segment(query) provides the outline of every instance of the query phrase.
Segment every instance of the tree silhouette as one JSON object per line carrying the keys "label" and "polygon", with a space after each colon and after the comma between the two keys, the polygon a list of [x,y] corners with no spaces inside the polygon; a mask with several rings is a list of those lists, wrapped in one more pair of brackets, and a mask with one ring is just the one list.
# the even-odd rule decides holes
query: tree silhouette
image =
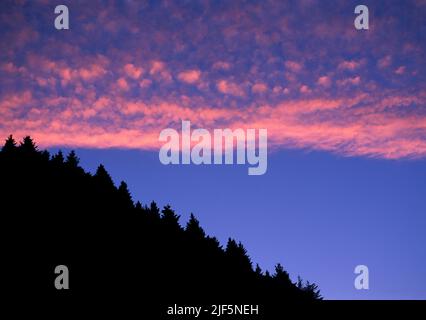
{"label": "tree silhouette", "polygon": [[[266,270],[264,274],[258,265],[254,271],[251,260],[244,246],[233,239],[229,239],[224,250],[217,238],[206,235],[193,213],[183,229],[179,222],[180,216],[167,204],[161,211],[153,200],[149,206],[136,202],[135,206],[125,181],[116,188],[111,177],[103,165],[99,165],[94,176],[79,167],[79,159],[72,150],[65,161],[61,151],[49,158],[49,153],[40,151],[30,137],[25,137],[18,147],[10,135],[0,153],[0,202],[2,206],[2,224],[7,227],[9,241],[3,243],[6,247],[3,255],[7,278],[1,285],[9,292],[16,290],[34,290],[33,294],[54,296],[58,294],[52,283],[53,271],[56,265],[65,264],[71,269],[73,282],[71,286],[74,294],[81,295],[89,301],[94,295],[102,301],[120,300],[133,301],[138,307],[142,302],[144,307],[158,310],[181,301],[210,303],[219,297],[228,301],[262,303],[280,306],[287,301],[313,301],[321,298],[318,288],[315,284],[300,280],[293,285],[288,274],[279,263],[273,276]],[[29,269],[32,277],[23,277]],[[162,318],[157,315],[153,319]]]}
{"label": "tree silhouette", "polygon": [[109,188],[114,187],[114,184],[111,177],[102,164],[101,163],[98,167],[96,172],[94,176],[95,180],[97,180],[99,183],[101,185]]}
{"label": "tree silhouette", "polygon": [[168,232],[176,232],[181,230],[181,227],[179,223],[180,216],[176,214],[174,210],[172,209],[170,205],[166,205],[161,212],[162,212],[161,220]]}
{"label": "tree silhouette", "polygon": [[292,284],[288,273],[284,270],[283,266],[279,263],[278,263],[275,268],[275,272],[274,277],[278,283],[279,283],[284,286],[291,286]]}
{"label": "tree silhouette", "polygon": [[205,233],[203,229],[201,227],[198,220],[197,220],[193,214],[191,212],[189,221],[188,221],[185,229],[188,234],[193,237],[197,239],[204,239],[205,237]]}
{"label": "tree silhouette", "polygon": [[226,248],[226,254],[234,267],[236,269],[240,272],[251,272],[252,270],[252,264],[249,257],[248,258],[247,252],[243,245],[240,243],[237,244],[236,240],[230,238],[228,241]]}
{"label": "tree silhouette", "polygon": [[118,189],[118,196],[121,203],[123,207],[124,208],[128,209],[132,209],[134,206],[131,195],[128,189],[127,184],[123,181],[122,181]]}
{"label": "tree silhouette", "polygon": [[52,164],[58,167],[62,166],[64,163],[64,158],[63,154],[61,150],[59,150],[57,154],[53,155],[51,161]]}
{"label": "tree silhouette", "polygon": [[76,155],[75,151],[73,149],[68,155],[66,159],[66,165],[72,168],[77,168],[79,165],[80,160]]}
{"label": "tree silhouette", "polygon": [[16,151],[17,147],[17,144],[15,140],[12,135],[8,135],[10,136],[7,138],[3,147],[2,150],[3,153],[7,153],[10,154]]}
{"label": "tree silhouette", "polygon": [[257,264],[256,265],[255,272],[258,277],[262,276],[263,275],[261,267]]}
{"label": "tree silhouette", "polygon": [[26,136],[20,144],[19,149],[21,152],[28,155],[29,154],[34,154],[36,153],[38,148],[33,140],[30,136]]}

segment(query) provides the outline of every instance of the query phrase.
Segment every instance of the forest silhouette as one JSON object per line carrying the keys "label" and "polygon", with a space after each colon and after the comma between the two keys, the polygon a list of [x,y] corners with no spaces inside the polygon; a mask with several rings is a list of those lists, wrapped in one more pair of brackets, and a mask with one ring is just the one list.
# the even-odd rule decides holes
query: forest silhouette
{"label": "forest silhouette", "polygon": [[[261,303],[282,305],[286,303],[315,301],[321,299],[317,285],[299,279],[294,283],[280,263],[271,274],[254,266],[244,246],[231,238],[223,248],[215,237],[207,236],[193,213],[184,228],[180,223],[178,214],[168,205],[160,209],[154,201],[147,205],[134,202],[125,182],[116,187],[111,177],[103,165],[99,165],[95,174],[88,173],[79,166],[79,159],[73,150],[66,156],[60,151],[53,155],[39,149],[31,137],[25,137],[19,144],[9,135],[0,153],[0,186],[3,235],[8,235],[4,243],[7,272],[3,274],[3,285],[7,283],[11,293],[24,294],[30,293],[53,298],[62,303],[71,298],[96,298],[104,303],[121,301],[143,305],[153,309],[181,303]],[[55,277],[54,270],[56,265],[66,265],[69,270],[69,290],[57,290],[54,285]]]}

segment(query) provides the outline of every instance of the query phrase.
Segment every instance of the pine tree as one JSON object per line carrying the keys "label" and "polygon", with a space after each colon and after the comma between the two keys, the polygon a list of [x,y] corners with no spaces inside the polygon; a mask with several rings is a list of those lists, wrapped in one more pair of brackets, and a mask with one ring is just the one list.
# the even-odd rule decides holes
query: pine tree
{"label": "pine tree", "polygon": [[6,153],[10,154],[16,151],[17,147],[17,144],[15,140],[12,135],[8,135],[10,136],[5,140],[5,143],[1,151],[2,153]]}
{"label": "pine tree", "polygon": [[105,168],[102,164],[100,165],[99,165],[96,172],[94,176],[95,178],[101,185],[109,187],[114,187],[114,184],[112,179],[108,172],[107,172]]}
{"label": "pine tree", "polygon": [[185,229],[187,233],[195,238],[200,239],[204,239],[205,237],[205,233],[203,229],[201,227],[198,220],[195,217],[195,216],[191,213],[189,221],[188,221]]}
{"label": "pine tree", "polygon": [[141,201],[137,201],[135,205],[135,209],[138,211],[143,211],[143,208],[141,203],[139,202]]}
{"label": "pine tree", "polygon": [[156,221],[156,222],[160,221],[160,210],[156,203],[153,201],[152,201],[148,210],[147,211],[148,216],[151,221]]}
{"label": "pine tree", "polygon": [[78,168],[79,163],[80,159],[76,156],[76,154],[74,150],[72,150],[68,155],[66,161],[66,165],[69,167],[74,168]]}
{"label": "pine tree", "polygon": [[123,181],[122,180],[118,189],[118,194],[120,201],[124,207],[128,209],[132,209],[134,206],[132,198],[127,186],[127,184]]}
{"label": "pine tree", "polygon": [[307,294],[309,299],[317,300],[321,300],[322,298],[320,291],[318,287],[315,283],[311,283],[308,281],[307,280],[306,284],[302,290]]}
{"label": "pine tree", "polygon": [[172,210],[170,205],[166,205],[163,209],[161,219],[166,227],[176,229],[176,228],[179,229],[181,228],[179,224],[179,222],[180,216],[176,214],[174,210],[173,209]]}
{"label": "pine tree", "polygon": [[50,154],[47,150],[43,150],[41,153],[41,157],[44,163],[47,163],[48,162],[50,158]]}
{"label": "pine tree", "polygon": [[52,156],[51,162],[55,165],[59,166],[63,164],[64,162],[64,158],[63,154],[61,150],[59,150],[58,153]]}
{"label": "pine tree", "polygon": [[262,270],[258,264],[256,264],[255,273],[257,276],[262,276],[263,274],[262,275]]}
{"label": "pine tree", "polygon": [[250,259],[247,254],[247,252],[243,245],[242,246],[241,242],[237,244],[237,242],[233,239],[229,238],[228,241],[226,249],[226,253],[229,258],[234,266],[237,268],[241,268],[241,270],[250,271],[252,271],[252,265]]}
{"label": "pine tree", "polygon": [[297,280],[296,285],[297,288],[305,293],[309,299],[317,300],[321,300],[322,298],[320,291],[318,287],[315,283],[311,283],[308,281],[304,284],[302,279],[299,275]]}
{"label": "pine tree", "polygon": [[303,289],[304,285],[303,287],[303,282],[302,278],[298,275],[298,276],[297,280],[296,285],[299,289]]}
{"label": "pine tree", "polygon": [[30,136],[26,136],[20,144],[19,149],[21,151],[25,154],[32,154],[36,153],[38,148],[37,147],[33,140]]}
{"label": "pine tree", "polygon": [[275,266],[275,273],[273,277],[279,283],[285,286],[291,286],[292,284],[288,272],[284,270],[283,266],[279,263]]}

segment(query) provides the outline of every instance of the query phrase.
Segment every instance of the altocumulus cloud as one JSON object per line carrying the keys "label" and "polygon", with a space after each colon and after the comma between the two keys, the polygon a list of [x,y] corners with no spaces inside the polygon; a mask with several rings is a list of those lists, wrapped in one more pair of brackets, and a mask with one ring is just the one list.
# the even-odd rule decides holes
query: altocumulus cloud
{"label": "altocumulus cloud", "polygon": [[[390,9],[382,5],[370,9],[377,13],[368,36],[362,36],[352,27],[353,9],[339,2],[331,8],[310,3],[309,8],[303,3],[290,7],[282,1],[248,3],[235,1],[219,4],[215,1],[189,4],[149,1],[143,6],[133,1],[90,2],[76,1],[71,8],[71,28],[65,35],[53,28],[52,2],[46,1],[3,1],[1,5],[0,28],[5,31],[0,40],[0,108],[1,112],[0,135],[5,136],[12,133],[19,137],[30,134],[43,146],[108,147],[158,149],[158,133],[166,127],[178,127],[182,118],[203,128],[267,128],[270,149],[297,148],[324,150],[344,155],[387,158],[426,157],[425,74],[426,43],[421,32],[424,10],[418,10],[419,1],[408,1],[402,5],[411,18],[409,27],[391,16]],[[323,20],[333,17],[332,27]],[[39,19],[29,19],[36,12]],[[307,22],[300,29],[299,21]]]}

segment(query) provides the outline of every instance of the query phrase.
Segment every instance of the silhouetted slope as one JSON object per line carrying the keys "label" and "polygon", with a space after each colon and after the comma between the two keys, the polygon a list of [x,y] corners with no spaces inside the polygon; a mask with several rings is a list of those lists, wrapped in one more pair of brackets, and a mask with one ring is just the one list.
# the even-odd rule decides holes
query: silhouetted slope
{"label": "silhouetted slope", "polygon": [[[3,284],[7,283],[11,292],[30,293],[35,291],[38,295],[61,296],[63,300],[71,296],[102,299],[116,303],[120,301],[134,302],[138,304],[158,303],[162,304],[207,302],[248,303],[299,301],[308,301],[320,298],[316,285],[293,284],[281,265],[277,265],[274,275],[264,274],[258,266],[255,271],[246,251],[240,243],[230,239],[223,249],[215,237],[206,236],[193,214],[184,229],[179,223],[179,217],[169,205],[160,210],[154,202],[144,207],[138,201],[135,205],[124,181],[117,189],[105,168],[101,165],[93,176],[78,166],[79,160],[73,151],[66,157],[60,152],[52,157],[45,151],[38,151],[32,139],[27,136],[19,146],[9,136],[0,154],[0,187],[1,217],[6,255],[5,264],[7,271],[3,276]],[[70,272],[70,288],[68,292],[56,290],[53,284],[55,278],[54,267],[61,264],[66,265]]]}

